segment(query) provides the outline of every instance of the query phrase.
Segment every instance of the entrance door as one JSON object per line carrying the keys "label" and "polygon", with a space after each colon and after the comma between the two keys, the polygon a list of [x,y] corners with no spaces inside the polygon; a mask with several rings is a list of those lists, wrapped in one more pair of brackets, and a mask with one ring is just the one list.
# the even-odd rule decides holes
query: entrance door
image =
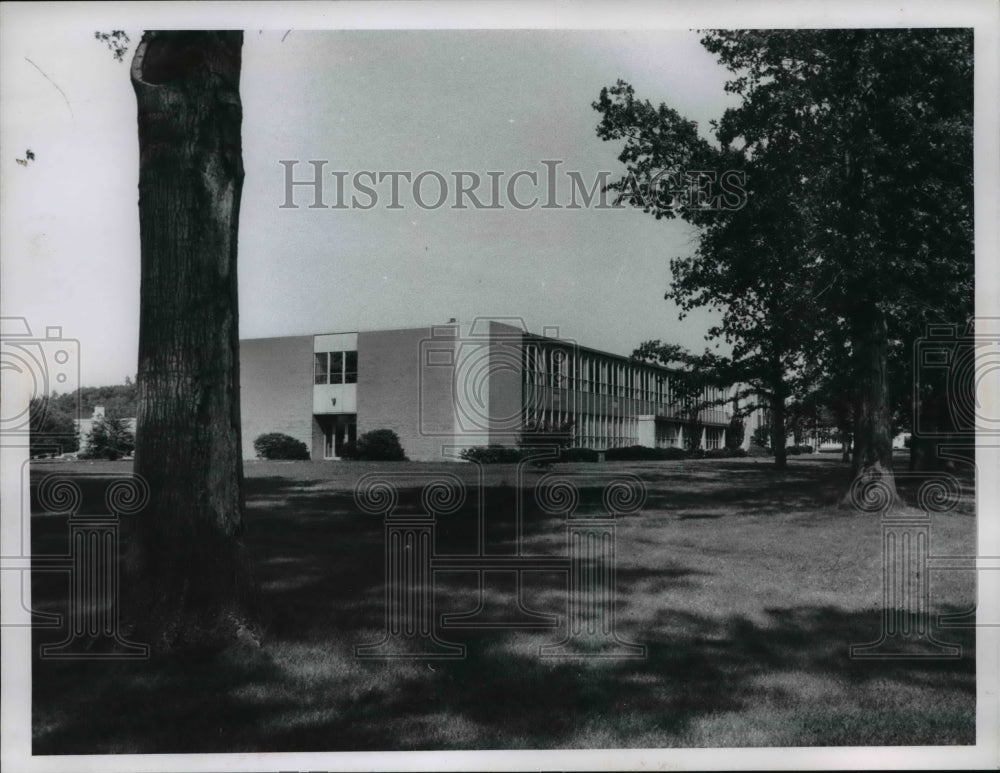
{"label": "entrance door", "polygon": [[335,432],[335,456],[339,458],[342,454],[343,447],[345,443],[355,443],[357,438],[356,427],[356,423],[352,421],[343,423],[338,422]]}
{"label": "entrance door", "polygon": [[343,448],[346,443],[355,443],[357,438],[357,430],[356,415],[337,416],[330,424],[324,426],[324,459],[339,459],[342,455]]}

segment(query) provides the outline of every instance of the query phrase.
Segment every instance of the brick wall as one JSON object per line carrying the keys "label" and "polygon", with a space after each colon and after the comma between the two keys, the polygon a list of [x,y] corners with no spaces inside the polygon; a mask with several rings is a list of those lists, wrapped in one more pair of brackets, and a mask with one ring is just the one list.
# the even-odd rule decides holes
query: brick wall
{"label": "brick wall", "polygon": [[253,440],[263,433],[280,432],[302,441],[311,449],[314,459],[323,457],[316,454],[312,413],[313,393],[313,336],[304,336],[243,340],[240,344],[241,408],[243,457],[247,459],[255,458]]}
{"label": "brick wall", "polygon": [[[432,336],[431,328],[362,332],[358,334],[358,376],[357,395],[358,435],[377,429],[391,429],[398,435],[406,455],[413,461],[441,460],[441,446],[454,443],[454,402],[452,392],[452,369],[444,365],[427,363],[425,353]],[[448,348],[449,342],[433,344],[439,350]]]}

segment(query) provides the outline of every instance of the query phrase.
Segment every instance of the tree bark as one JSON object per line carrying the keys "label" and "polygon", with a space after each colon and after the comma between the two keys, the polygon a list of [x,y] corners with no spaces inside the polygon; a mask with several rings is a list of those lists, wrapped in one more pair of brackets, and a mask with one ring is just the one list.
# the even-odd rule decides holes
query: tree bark
{"label": "tree bark", "polygon": [[775,457],[775,467],[779,469],[787,468],[787,454],[785,444],[786,435],[785,422],[785,397],[781,389],[776,389],[771,398],[771,415],[772,419],[771,432],[771,442]]}
{"label": "tree bark", "polygon": [[864,487],[878,487],[877,500],[869,498],[868,502],[883,501],[887,510],[901,504],[893,474],[891,413],[889,395],[888,356],[888,336],[885,316],[876,304],[855,307],[852,323],[853,372],[858,380],[855,400],[852,467],[852,481],[840,504],[858,508],[860,493]]}
{"label": "tree bark", "polygon": [[136,632],[158,650],[225,647],[244,632],[254,635],[252,584],[242,542],[244,512],[239,393],[239,346],[237,280],[237,236],[243,177],[241,138],[242,109],[239,91],[243,32],[146,32],[136,50],[130,73],[138,106],[141,269],[137,426],[134,470],[150,485],[150,505],[138,516],[127,562]]}
{"label": "tree bark", "polygon": [[771,444],[775,457],[775,468],[784,470],[787,466],[787,454],[785,444],[787,431],[786,426],[786,400],[789,392],[786,381],[784,368],[782,367],[780,353],[772,350],[770,359],[771,379],[771,393],[770,397],[771,413]]}
{"label": "tree bark", "polygon": [[843,395],[839,395],[834,399],[832,408],[836,427],[841,439],[841,461],[847,463],[851,461],[853,440],[853,424],[851,418],[851,406],[855,400],[846,400]]}
{"label": "tree bark", "polygon": [[698,451],[701,447],[702,435],[704,431],[704,425],[701,421],[700,416],[701,410],[695,410],[689,414],[687,431],[688,430],[687,444],[689,452],[694,453]]}

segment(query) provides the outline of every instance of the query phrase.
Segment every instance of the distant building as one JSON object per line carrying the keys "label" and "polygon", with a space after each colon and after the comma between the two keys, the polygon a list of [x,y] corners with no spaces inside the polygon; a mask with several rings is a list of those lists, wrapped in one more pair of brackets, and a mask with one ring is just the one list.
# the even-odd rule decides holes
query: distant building
{"label": "distant building", "polygon": [[[240,354],[243,457],[254,458],[253,440],[263,433],[282,432],[303,441],[315,459],[339,459],[344,445],[367,431],[386,428],[395,431],[411,460],[426,461],[455,458],[461,448],[494,443],[512,446],[527,423],[543,423],[551,427],[572,421],[573,446],[600,450],[635,445],[654,447],[683,446],[690,427],[676,404],[672,384],[676,371],[578,345],[553,335],[537,335],[504,321],[477,319],[464,336],[457,323],[419,328],[322,334],[242,340]],[[724,390],[710,390],[706,396],[722,404],[701,414],[702,448],[722,448],[731,416]]]}

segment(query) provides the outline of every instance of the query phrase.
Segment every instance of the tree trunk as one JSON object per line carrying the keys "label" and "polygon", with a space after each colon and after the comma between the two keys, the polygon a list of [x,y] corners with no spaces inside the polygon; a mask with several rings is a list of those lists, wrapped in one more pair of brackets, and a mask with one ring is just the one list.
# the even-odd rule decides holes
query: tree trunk
{"label": "tree trunk", "polygon": [[775,467],[779,469],[787,468],[787,456],[785,444],[786,435],[785,422],[785,398],[781,389],[776,389],[771,398],[771,413],[772,417],[771,432],[771,442],[775,457]]}
{"label": "tree trunk", "polygon": [[[888,369],[888,337],[885,316],[875,304],[857,307],[852,322],[853,371],[857,379],[854,416],[852,471],[851,484],[841,501],[842,505],[867,510],[876,502],[884,502],[885,508],[894,508],[900,504],[893,473],[892,458],[892,437]],[[864,497],[864,504],[859,497]]]}
{"label": "tree trunk", "polygon": [[832,405],[835,425],[840,436],[841,448],[841,461],[847,463],[851,461],[852,449],[852,436],[853,424],[851,418],[851,406],[854,402],[853,398],[848,399],[842,394],[834,398]]}
{"label": "tree trunk", "polygon": [[691,453],[695,453],[701,448],[702,442],[702,436],[704,429],[704,425],[700,419],[699,412],[696,412],[690,416],[688,426],[688,449]]}
{"label": "tree trunk", "polygon": [[138,394],[135,471],[148,482],[151,502],[137,519],[127,563],[136,633],[158,650],[225,647],[244,632],[254,635],[252,585],[242,542],[244,509],[239,396],[239,343],[237,289],[237,235],[243,176],[241,141],[242,109],[239,92],[243,32],[146,32],[135,53],[130,73],[137,99],[140,159],[139,186],[141,265]]}

